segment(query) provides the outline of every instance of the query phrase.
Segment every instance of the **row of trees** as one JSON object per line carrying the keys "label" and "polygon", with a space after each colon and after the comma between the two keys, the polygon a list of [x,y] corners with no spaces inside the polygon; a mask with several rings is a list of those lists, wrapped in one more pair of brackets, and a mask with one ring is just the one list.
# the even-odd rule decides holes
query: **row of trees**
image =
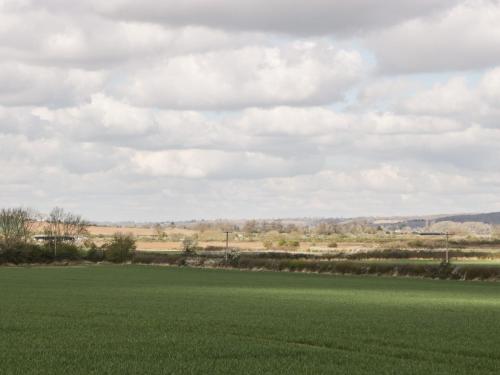
{"label": "row of trees", "polygon": [[[88,229],[89,223],[80,216],[66,211],[56,206],[46,217],[42,217],[30,209],[18,208],[0,209],[0,261],[17,263],[32,262],[45,262],[57,259],[85,259],[93,261],[108,260],[114,262],[122,262],[130,259],[135,249],[135,238],[130,234],[116,233],[111,240],[100,246],[95,245],[91,240],[75,242],[74,239],[88,235]],[[33,236],[36,232],[46,234],[43,244],[34,242]]]}
{"label": "row of trees", "polygon": [[347,223],[340,223],[334,220],[331,221],[327,220],[319,222],[313,226],[299,225],[293,223],[283,224],[280,220],[270,221],[262,221],[250,220],[245,222],[241,229],[244,232],[248,234],[273,232],[286,233],[299,233],[307,235],[313,234],[320,235],[343,234],[375,234],[380,228],[375,227],[368,222],[364,221],[355,221]]}
{"label": "row of trees", "polygon": [[37,225],[43,225],[43,233],[54,238],[61,237],[76,237],[87,234],[87,228],[89,223],[80,216],[68,212],[56,206],[44,220],[41,215],[37,215],[34,211],[24,208],[12,208],[0,210],[0,241],[6,247],[12,247],[18,244],[30,242],[32,236],[35,231]]}

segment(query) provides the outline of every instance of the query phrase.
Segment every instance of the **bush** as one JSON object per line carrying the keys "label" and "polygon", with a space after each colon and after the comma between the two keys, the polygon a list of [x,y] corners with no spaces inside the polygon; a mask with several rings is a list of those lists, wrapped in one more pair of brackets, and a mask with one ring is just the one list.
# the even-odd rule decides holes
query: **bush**
{"label": "bush", "polygon": [[[55,260],[75,260],[82,259],[83,255],[80,250],[79,247],[72,243],[62,242],[58,242],[57,244]],[[49,245],[51,246],[47,246],[47,252],[53,252],[54,250],[53,245]]]}
{"label": "bush", "polygon": [[132,262],[142,264],[166,264],[175,265],[179,260],[182,256],[178,254],[169,254],[154,252],[144,252],[135,252],[133,256]]}
{"label": "bush", "polygon": [[300,242],[297,240],[288,240],[281,238],[278,242],[278,248],[285,250],[294,250],[300,247]]}
{"label": "bush", "polygon": [[458,267],[458,273],[462,279],[467,280],[496,280],[500,279],[500,268],[492,266],[466,266],[464,267]]}
{"label": "bush", "polygon": [[105,257],[105,259],[112,262],[119,263],[132,259],[134,252],[136,248],[136,243],[135,239],[132,234],[115,233],[113,237],[112,241],[104,245],[103,246]]}
{"label": "bush", "polygon": [[234,250],[232,250],[226,254],[226,262],[227,264],[232,266],[235,267],[239,266],[240,257],[240,253]]}
{"label": "bush", "polygon": [[91,243],[88,248],[85,257],[86,260],[93,262],[99,262],[104,260],[104,250],[100,248],[96,245],[93,243]]}
{"label": "bush", "polygon": [[188,255],[194,254],[196,252],[196,248],[198,243],[197,238],[193,236],[194,237],[185,237],[182,241],[182,247],[185,254]]}
{"label": "bush", "polygon": [[202,250],[207,251],[223,251],[225,250],[225,246],[220,246],[208,245]]}
{"label": "bush", "polygon": [[280,247],[284,247],[286,245],[287,241],[284,239],[280,239],[278,242],[278,246]]}
{"label": "bush", "polygon": [[12,263],[16,264],[29,263],[47,263],[53,261],[54,257],[52,251],[46,247],[35,244],[22,243],[18,243],[9,247],[4,246],[0,247],[0,263]]}
{"label": "bush", "polygon": [[273,241],[269,240],[265,240],[264,242],[263,240],[263,245],[265,249],[269,250],[273,248]]}
{"label": "bush", "polygon": [[419,239],[415,240],[408,241],[408,247],[413,248],[424,248],[431,249],[442,248],[446,246],[445,240],[441,239],[427,239],[425,240]]}

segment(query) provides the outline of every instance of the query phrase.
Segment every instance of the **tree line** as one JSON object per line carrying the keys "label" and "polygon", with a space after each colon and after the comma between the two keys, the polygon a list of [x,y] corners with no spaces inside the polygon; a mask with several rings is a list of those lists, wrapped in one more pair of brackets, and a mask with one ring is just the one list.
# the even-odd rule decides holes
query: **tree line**
{"label": "tree line", "polygon": [[[59,207],[55,207],[48,215],[44,217],[27,208],[6,208],[0,209],[0,263],[27,263],[38,262],[45,263],[57,260],[78,260],[124,262],[131,258],[135,249],[135,238],[130,234],[116,233],[111,240],[99,246],[87,237],[90,223],[81,216],[67,211]],[[41,238],[41,242],[35,240],[34,233],[42,233],[46,236]]]}

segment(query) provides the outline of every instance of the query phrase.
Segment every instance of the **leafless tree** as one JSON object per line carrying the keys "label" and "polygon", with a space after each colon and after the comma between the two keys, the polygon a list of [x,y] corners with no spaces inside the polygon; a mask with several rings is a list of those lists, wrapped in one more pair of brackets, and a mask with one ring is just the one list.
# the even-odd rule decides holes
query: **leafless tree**
{"label": "leafless tree", "polygon": [[246,221],[242,229],[246,234],[258,233],[259,231],[258,224],[256,220],[250,220]]}
{"label": "leafless tree", "polygon": [[44,230],[45,234],[53,237],[54,252],[54,256],[57,257],[57,245],[58,241],[65,241],[65,236],[79,236],[87,233],[87,226],[90,224],[84,220],[81,216],[70,213],[59,207],[55,207],[48,216]]}
{"label": "leafless tree", "polygon": [[35,221],[33,212],[31,210],[23,208],[13,208],[9,209],[4,209],[0,210],[0,237],[2,242],[4,243],[6,247],[10,247],[16,244],[29,241]]}
{"label": "leafless tree", "polygon": [[492,237],[496,239],[500,239],[500,225],[493,225],[491,231],[491,237]]}
{"label": "leafless tree", "polygon": [[156,233],[158,239],[160,240],[164,238],[165,236],[165,230],[164,226],[163,226],[159,223],[158,223],[154,225],[153,228]]}
{"label": "leafless tree", "polygon": [[88,233],[87,228],[89,223],[83,219],[80,215],[76,215],[68,212],[61,208],[57,207],[52,210],[47,219],[45,229],[44,231],[46,235],[57,237],[66,236],[80,236]]}

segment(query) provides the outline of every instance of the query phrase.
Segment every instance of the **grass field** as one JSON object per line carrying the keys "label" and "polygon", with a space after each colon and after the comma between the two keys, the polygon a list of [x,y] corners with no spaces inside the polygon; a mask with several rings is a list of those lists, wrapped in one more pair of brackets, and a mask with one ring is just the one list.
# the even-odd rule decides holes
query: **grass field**
{"label": "grass field", "polygon": [[397,278],[349,277],[288,273],[255,272],[141,266],[90,266],[72,267],[0,268],[0,374],[9,374],[322,374],[497,374],[500,367],[500,283],[441,281]]}

